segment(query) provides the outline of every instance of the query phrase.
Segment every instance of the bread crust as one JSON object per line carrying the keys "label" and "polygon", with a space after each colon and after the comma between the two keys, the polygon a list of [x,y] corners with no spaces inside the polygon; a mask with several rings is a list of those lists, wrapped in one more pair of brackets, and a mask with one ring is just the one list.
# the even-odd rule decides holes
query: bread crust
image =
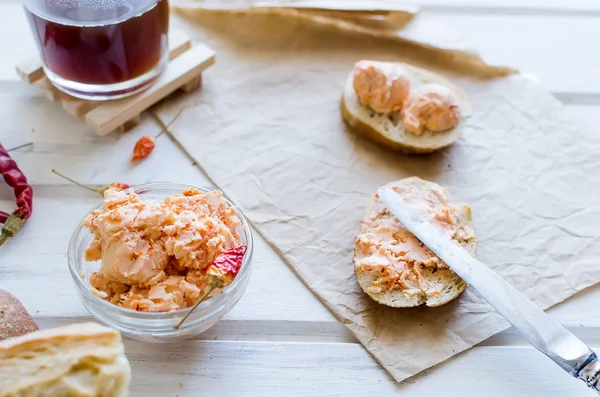
{"label": "bread crust", "polygon": [[423,148],[410,145],[390,138],[380,132],[375,128],[352,114],[347,107],[344,95],[342,95],[340,106],[342,117],[349,126],[359,133],[365,136],[371,140],[392,150],[408,154],[428,154],[444,148],[449,145],[441,147],[437,147]]}
{"label": "bread crust", "polygon": [[16,297],[4,290],[0,290],[0,341],[9,338],[24,335],[38,330],[36,323]]}

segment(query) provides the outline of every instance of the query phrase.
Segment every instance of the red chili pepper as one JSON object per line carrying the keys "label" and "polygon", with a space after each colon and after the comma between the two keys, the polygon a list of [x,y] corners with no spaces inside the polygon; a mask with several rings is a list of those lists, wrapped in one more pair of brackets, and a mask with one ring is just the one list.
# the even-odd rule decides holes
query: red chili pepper
{"label": "red chili pepper", "polygon": [[238,273],[241,267],[246,250],[247,250],[247,246],[244,245],[225,251],[215,258],[207,269],[209,287],[214,284],[217,289],[231,284]]}
{"label": "red chili pepper", "polygon": [[140,160],[145,158],[151,154],[155,147],[155,139],[150,136],[144,136],[139,139],[135,146],[133,151],[133,155],[131,161],[132,163]]}
{"label": "red chili pepper", "polygon": [[231,284],[237,275],[242,265],[244,256],[247,250],[247,245],[242,245],[231,249],[224,251],[211,262],[207,269],[207,276],[208,288],[201,298],[175,327],[175,329],[179,329],[180,327],[194,310],[211,294],[214,289],[219,288],[223,288]]}
{"label": "red chili pepper", "polygon": [[103,195],[105,191],[112,188],[114,189],[125,190],[131,188],[131,186],[127,184],[121,183],[111,183],[111,184],[100,190]]}
{"label": "red chili pepper", "polygon": [[130,188],[131,186],[127,184],[121,183],[110,183],[112,184],[108,185],[108,188],[117,188],[123,190]]}
{"label": "red chili pepper", "polygon": [[16,199],[17,209],[10,214],[0,211],[0,223],[4,223],[0,237],[0,247],[9,237],[13,237],[22,226],[26,220],[31,216],[33,200],[33,192],[32,188],[28,183],[26,178],[15,162],[0,143],[0,173],[3,177],[6,183],[14,189]]}

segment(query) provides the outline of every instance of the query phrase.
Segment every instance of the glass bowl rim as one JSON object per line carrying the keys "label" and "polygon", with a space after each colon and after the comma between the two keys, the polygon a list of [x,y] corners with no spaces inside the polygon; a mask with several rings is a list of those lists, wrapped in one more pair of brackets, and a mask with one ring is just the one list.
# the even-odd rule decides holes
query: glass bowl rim
{"label": "glass bowl rim", "polygon": [[[125,316],[142,320],[164,320],[179,316],[185,316],[192,308],[164,312],[146,312],[123,308],[107,301],[93,294],[76,267],[77,259],[76,253],[77,239],[82,233],[88,232],[84,226],[82,219],[74,230],[69,243],[67,256],[69,269],[76,286],[85,299],[90,299],[104,309]],[[241,283],[244,276],[249,273],[254,247],[253,234],[250,225],[240,209],[223,193],[224,200],[230,207],[235,209],[240,220],[246,237],[247,250],[244,257],[240,271],[231,284],[223,289],[222,293],[211,298],[199,305],[197,313],[202,313],[202,309],[217,309],[221,301],[227,297],[226,292],[233,290]],[[133,186],[134,192],[141,194],[149,190],[158,189],[181,189],[182,193],[185,189],[194,188],[203,193],[211,192],[219,189],[200,187],[186,184],[169,182],[152,182]],[[96,209],[100,209],[102,204],[93,208],[90,212]]]}

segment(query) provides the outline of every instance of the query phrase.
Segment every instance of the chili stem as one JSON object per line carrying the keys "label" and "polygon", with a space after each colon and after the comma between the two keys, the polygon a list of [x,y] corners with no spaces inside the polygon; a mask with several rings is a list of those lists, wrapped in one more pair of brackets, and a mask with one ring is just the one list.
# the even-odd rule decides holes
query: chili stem
{"label": "chili stem", "polygon": [[180,109],[169,123],[166,125],[154,111],[149,111],[150,114],[159,125],[162,129],[160,133],[155,136],[155,140],[156,139],[166,132],[172,133],[169,130],[170,126],[176,121],[183,112],[185,110],[185,106],[184,106],[180,108]]}
{"label": "chili stem", "polygon": [[91,188],[91,187],[84,185],[62,174],[58,172],[54,169],[52,169],[52,172],[57,175],[71,182],[76,185],[93,192],[97,193],[102,194],[99,190]]}
{"label": "chili stem", "polygon": [[33,144],[33,142],[29,142],[6,150],[6,152],[10,152],[18,150],[26,147],[34,145]]}
{"label": "chili stem", "polygon": [[20,229],[23,225],[26,220],[21,218],[15,214],[11,214],[8,218],[3,226],[0,231],[0,247],[7,241],[9,237],[13,237]]}
{"label": "chili stem", "polygon": [[211,284],[213,285],[210,285],[206,292],[202,297],[191,309],[178,324],[173,328],[178,329],[180,328],[180,327],[186,320],[194,311],[211,293],[218,286],[215,284]]}

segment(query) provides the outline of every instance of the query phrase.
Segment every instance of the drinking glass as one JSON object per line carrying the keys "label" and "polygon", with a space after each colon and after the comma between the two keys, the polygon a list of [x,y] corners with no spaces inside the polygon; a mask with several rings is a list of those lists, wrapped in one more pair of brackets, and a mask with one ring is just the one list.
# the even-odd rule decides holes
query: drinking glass
{"label": "drinking glass", "polygon": [[72,96],[93,100],[116,99],[134,94],[150,86],[162,72],[168,60],[169,0],[22,0],[23,5],[42,59],[45,73],[54,86]]}

